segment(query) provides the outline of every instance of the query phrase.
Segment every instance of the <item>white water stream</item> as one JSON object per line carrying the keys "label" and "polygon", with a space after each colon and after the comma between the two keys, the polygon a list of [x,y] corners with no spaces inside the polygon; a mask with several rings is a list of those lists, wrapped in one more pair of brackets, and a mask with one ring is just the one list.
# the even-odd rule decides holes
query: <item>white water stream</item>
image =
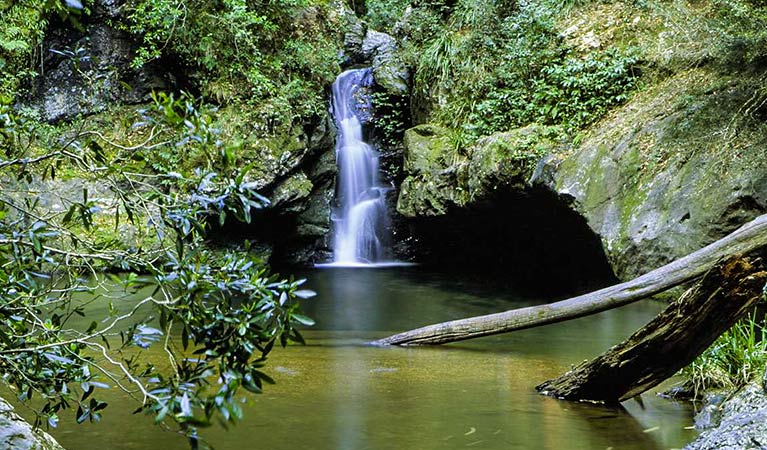
{"label": "white water stream", "polygon": [[346,71],[339,75],[333,85],[333,111],[338,131],[336,146],[336,156],[338,168],[337,187],[337,199],[338,205],[332,216],[334,229],[333,240],[334,259],[330,266],[353,266],[390,265],[386,261],[388,257],[387,244],[388,220],[385,202],[385,196],[390,187],[382,184],[379,179],[379,163],[377,151],[363,140],[361,122],[356,113],[360,107],[364,108],[367,101],[360,91],[361,87],[368,84],[371,76],[370,69],[356,69]]}

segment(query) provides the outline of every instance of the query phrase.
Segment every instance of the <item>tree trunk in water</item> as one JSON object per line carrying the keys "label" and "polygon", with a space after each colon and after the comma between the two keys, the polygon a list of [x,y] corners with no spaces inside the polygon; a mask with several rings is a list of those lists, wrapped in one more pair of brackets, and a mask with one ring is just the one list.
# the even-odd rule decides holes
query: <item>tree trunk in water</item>
{"label": "tree trunk in water", "polygon": [[439,344],[514,331],[568,320],[593,314],[628,304],[651,296],[700,277],[709,270],[723,257],[750,252],[767,245],[767,215],[762,215],[725,237],[683,258],[627,282],[558,302],[436,324],[401,333],[372,342],[373,345],[416,345]]}
{"label": "tree trunk in water", "polygon": [[591,361],[583,363],[557,378],[543,383],[535,388],[543,394],[569,400],[578,400],[614,403],[631,398],[655,386],[691,362],[748,311],[761,297],[767,278],[767,272],[759,270],[746,259],[739,257],[733,257],[718,264],[678,300],[672,303],[654,319],[627,339]]}

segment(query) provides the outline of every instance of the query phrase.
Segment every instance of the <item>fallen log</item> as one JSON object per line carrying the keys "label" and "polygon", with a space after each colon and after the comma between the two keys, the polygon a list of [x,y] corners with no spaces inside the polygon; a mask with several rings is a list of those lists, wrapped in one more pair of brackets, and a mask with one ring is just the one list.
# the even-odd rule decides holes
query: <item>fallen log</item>
{"label": "fallen log", "polygon": [[624,341],[591,361],[584,362],[557,378],[543,383],[535,388],[542,394],[569,400],[615,403],[629,399],[657,385],[691,362],[756,304],[761,297],[767,278],[767,272],[760,270],[745,258],[732,257],[718,264],[679,299],[671,304],[653,320]]}
{"label": "fallen log", "polygon": [[762,215],[721,239],[689,255],[627,282],[558,302],[435,324],[397,334],[372,342],[371,345],[434,345],[497,334],[555,323],[590,315],[621,306],[652,296],[684,283],[697,279],[713,267],[718,260],[724,257],[737,254],[745,254],[767,245],[767,215]]}

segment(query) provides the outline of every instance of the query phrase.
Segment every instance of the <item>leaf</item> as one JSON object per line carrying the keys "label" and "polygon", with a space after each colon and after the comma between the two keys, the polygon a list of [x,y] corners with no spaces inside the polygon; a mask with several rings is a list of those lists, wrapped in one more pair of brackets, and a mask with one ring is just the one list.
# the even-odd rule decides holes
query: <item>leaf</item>
{"label": "leaf", "polygon": [[81,384],[81,388],[82,388],[84,392],[81,398],[81,401],[84,401],[94,392],[95,388],[94,386],[90,385],[91,384],[86,382]]}
{"label": "leaf", "polygon": [[180,414],[183,417],[192,417],[193,415],[190,400],[187,393],[185,392],[182,397],[180,404],[181,411]]}
{"label": "leaf", "polygon": [[155,418],[155,422],[158,423],[162,422],[168,412],[168,409],[167,404],[160,409]]}
{"label": "leaf", "polygon": [[47,352],[43,354],[46,358],[54,362],[57,362],[61,364],[73,364],[73,360],[51,353]]}
{"label": "leaf", "polygon": [[87,420],[89,413],[87,409],[83,410],[82,406],[78,406],[76,422],[81,425],[85,420]]}
{"label": "leaf", "polygon": [[294,295],[302,299],[308,299],[316,296],[317,295],[315,291],[303,289],[302,290],[298,290],[294,292]]}
{"label": "leaf", "polygon": [[189,342],[189,332],[185,326],[184,328],[181,335],[182,341],[182,346],[184,350],[187,350]]}
{"label": "leaf", "polygon": [[307,326],[311,326],[315,325],[316,322],[312,319],[306,316],[299,314],[293,314],[291,318],[302,324]]}

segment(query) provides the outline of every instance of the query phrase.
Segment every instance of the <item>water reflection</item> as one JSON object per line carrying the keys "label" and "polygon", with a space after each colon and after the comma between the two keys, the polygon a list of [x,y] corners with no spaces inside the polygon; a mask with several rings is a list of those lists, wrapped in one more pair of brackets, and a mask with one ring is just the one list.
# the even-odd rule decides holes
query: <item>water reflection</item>
{"label": "water reflection", "polygon": [[[269,362],[269,370],[279,384],[268,387],[263,395],[250,398],[244,406],[246,420],[227,432],[217,427],[202,432],[220,450],[267,449],[347,450],[428,449],[612,449],[645,450],[680,448],[694,437],[694,432],[683,428],[691,423],[690,407],[645,395],[643,407],[631,401],[618,409],[558,401],[535,394],[534,385],[559,374],[572,364],[600,353],[649,320],[662,306],[651,303],[642,303],[566,323],[434,348],[380,348],[357,345],[393,332],[433,322],[486,313],[532,304],[534,299],[519,299],[490,283],[461,280],[412,268],[379,270],[326,269],[303,274],[319,295],[308,304],[307,313],[317,320],[317,326],[305,332],[309,345],[276,350]],[[148,418],[129,415],[134,405],[114,391],[103,424],[85,428],[65,424],[53,434],[70,450],[111,449],[141,449],[186,450],[186,442],[160,430]]]}

